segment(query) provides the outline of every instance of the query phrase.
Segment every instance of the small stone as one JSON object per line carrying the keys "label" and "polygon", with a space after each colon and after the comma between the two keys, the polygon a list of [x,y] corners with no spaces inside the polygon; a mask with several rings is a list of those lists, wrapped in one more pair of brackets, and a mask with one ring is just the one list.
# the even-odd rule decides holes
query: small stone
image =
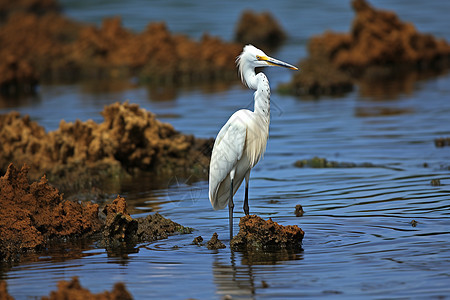
{"label": "small stone", "polygon": [[303,216],[304,212],[303,208],[301,207],[303,206],[299,204],[295,206],[295,213],[296,217],[299,217]]}
{"label": "small stone", "polygon": [[432,179],[431,181],[431,185],[434,186],[441,186],[441,183],[439,179]]}
{"label": "small stone", "polygon": [[216,233],[214,233],[211,239],[207,243],[207,248],[211,250],[222,249],[227,247],[218,239],[218,234]]}
{"label": "small stone", "polygon": [[195,237],[192,242],[192,244],[194,244],[200,246],[202,245],[203,239],[201,236],[197,236],[199,237]]}

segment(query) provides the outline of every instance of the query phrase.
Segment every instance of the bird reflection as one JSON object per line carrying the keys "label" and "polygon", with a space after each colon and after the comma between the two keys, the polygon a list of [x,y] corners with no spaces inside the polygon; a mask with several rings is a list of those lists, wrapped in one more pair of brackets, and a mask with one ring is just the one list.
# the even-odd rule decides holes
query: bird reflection
{"label": "bird reflection", "polygon": [[267,274],[267,268],[258,266],[265,265],[270,265],[270,272],[276,272],[279,267],[279,263],[283,261],[298,260],[303,259],[302,253],[285,250],[267,252],[261,251],[251,251],[237,252],[231,251],[230,256],[230,261],[227,263],[219,260],[219,257],[213,261],[213,272],[214,282],[217,288],[217,293],[226,299],[230,296],[234,299],[254,299],[259,289],[270,287],[270,280],[264,279],[264,274]]}

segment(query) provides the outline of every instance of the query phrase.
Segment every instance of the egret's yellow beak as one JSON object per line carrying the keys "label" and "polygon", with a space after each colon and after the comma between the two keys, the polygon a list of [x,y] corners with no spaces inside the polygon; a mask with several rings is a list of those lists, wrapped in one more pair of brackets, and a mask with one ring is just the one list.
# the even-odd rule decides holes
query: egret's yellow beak
{"label": "egret's yellow beak", "polygon": [[268,65],[275,66],[283,67],[294,70],[298,70],[298,68],[294,66],[276,59],[266,56],[257,56],[257,59],[260,61],[264,61],[268,63]]}

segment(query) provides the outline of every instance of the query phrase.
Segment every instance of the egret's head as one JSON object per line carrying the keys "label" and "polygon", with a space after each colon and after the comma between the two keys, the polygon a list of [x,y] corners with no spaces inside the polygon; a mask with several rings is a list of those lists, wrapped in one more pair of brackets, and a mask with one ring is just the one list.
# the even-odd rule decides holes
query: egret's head
{"label": "egret's head", "polygon": [[294,66],[278,60],[270,57],[266,55],[263,51],[257,48],[252,45],[246,45],[244,48],[242,53],[237,57],[236,61],[241,79],[245,82],[244,80],[246,71],[249,70],[253,70],[257,67],[276,66],[288,68],[294,70],[298,70],[298,68]]}

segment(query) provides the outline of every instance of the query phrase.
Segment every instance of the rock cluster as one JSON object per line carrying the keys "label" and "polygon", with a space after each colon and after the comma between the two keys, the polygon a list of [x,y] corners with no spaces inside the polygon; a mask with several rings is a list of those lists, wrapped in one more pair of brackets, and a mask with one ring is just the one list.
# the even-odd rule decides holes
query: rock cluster
{"label": "rock cluster", "polygon": [[32,92],[39,81],[70,80],[82,78],[127,78],[134,75],[142,80],[163,83],[208,81],[236,77],[234,60],[242,49],[237,43],[228,43],[206,34],[198,42],[185,36],[172,34],[163,23],[151,23],[139,34],[123,28],[120,18],[105,19],[100,27],[73,21],[59,13],[59,4],[55,1],[49,0],[15,1],[13,6],[11,1],[0,1],[0,35],[0,58],[0,91],[4,94],[12,94]]}
{"label": "rock cluster", "polygon": [[26,116],[21,116],[15,112],[0,116],[0,170],[5,170],[11,161],[19,166],[26,162],[31,168],[30,176],[33,180],[40,177],[42,173],[46,173],[48,178],[65,192],[85,186],[90,186],[106,177],[110,178],[116,177],[124,172],[145,171],[157,174],[169,174],[175,172],[184,172],[188,170],[193,174],[206,176],[213,140],[198,139],[191,135],[184,135],[174,129],[170,124],[161,122],[151,113],[134,104],[125,103],[121,104],[116,103],[105,107],[102,113],[104,120],[100,125],[91,120],[84,122],[78,120],[73,123],[68,123],[63,120],[57,130],[47,133],[43,128]]}
{"label": "rock cluster", "polygon": [[350,33],[338,33],[329,31],[311,38],[308,44],[309,57],[298,64],[304,70],[295,75],[290,84],[281,87],[285,91],[296,94],[339,94],[349,91],[357,80],[373,81],[399,78],[411,72],[434,72],[438,73],[450,67],[450,44],[444,40],[435,38],[431,35],[418,32],[413,24],[401,21],[395,13],[376,9],[371,6],[364,0],[353,0],[352,5],[356,15],[351,27]]}
{"label": "rock cluster", "polygon": [[64,200],[58,190],[50,185],[44,175],[39,181],[30,183],[27,177],[29,168],[25,166],[18,170],[11,163],[4,176],[0,177],[0,260],[14,260],[22,251],[33,250],[43,246],[51,240],[58,240],[73,237],[79,237],[99,231],[102,225],[98,217],[98,205],[89,203],[83,204],[76,202]]}

